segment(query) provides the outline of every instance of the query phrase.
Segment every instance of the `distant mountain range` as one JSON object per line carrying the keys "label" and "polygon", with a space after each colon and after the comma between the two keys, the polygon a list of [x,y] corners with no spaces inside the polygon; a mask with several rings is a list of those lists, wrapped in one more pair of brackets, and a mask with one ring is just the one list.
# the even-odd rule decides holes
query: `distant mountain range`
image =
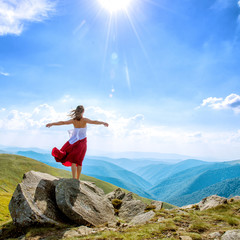
{"label": "distant mountain range", "polygon": [[[193,202],[193,200],[189,198],[184,201],[181,200],[185,195],[194,194],[190,196],[195,198],[193,199],[201,200],[203,197],[196,198],[194,192],[202,190],[214,184],[222,182],[222,185],[227,184],[227,182],[223,182],[224,180],[234,178],[240,176],[240,165],[238,164],[233,166],[229,164],[225,163],[213,163],[211,164],[206,164],[196,167],[185,170],[180,172],[175,175],[166,178],[150,189],[149,188],[149,192],[157,198],[179,206],[189,204]],[[232,195],[233,190],[229,188],[228,195],[226,191],[224,196],[228,197]],[[217,190],[214,194],[218,194]]]}
{"label": "distant mountain range", "polygon": [[[189,159],[175,163],[170,163],[163,159],[157,161],[151,158],[138,159],[99,157],[87,156],[84,161],[83,166],[83,174],[97,178],[136,193],[141,196],[166,202],[179,206],[190,204],[200,201],[204,196],[208,196],[209,193],[227,197],[234,195],[239,193],[240,178],[240,160],[224,162],[209,162],[193,159]],[[33,151],[18,151],[17,154],[35,159],[54,167],[70,170],[59,163],[56,163],[53,157],[48,153],[41,153]]]}
{"label": "distant mountain range", "polygon": [[215,195],[217,195],[228,198],[235,196],[240,196],[240,177],[236,177],[238,178],[229,179],[219,182],[210,186],[194,192],[193,193],[184,195],[179,198],[174,197],[173,199],[169,199],[171,203],[175,203],[179,206],[182,206],[199,202],[199,199],[202,199],[208,196]]}

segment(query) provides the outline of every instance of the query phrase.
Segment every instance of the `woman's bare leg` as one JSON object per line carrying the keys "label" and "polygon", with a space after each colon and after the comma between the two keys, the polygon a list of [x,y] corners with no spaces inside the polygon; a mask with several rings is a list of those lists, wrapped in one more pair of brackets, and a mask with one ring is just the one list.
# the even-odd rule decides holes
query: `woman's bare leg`
{"label": "woman's bare leg", "polygon": [[77,168],[77,178],[79,181],[80,177],[82,168],[83,167],[78,165]]}
{"label": "woman's bare leg", "polygon": [[72,177],[75,178],[76,178],[76,176],[77,168],[75,163],[72,163],[71,167],[72,173]]}

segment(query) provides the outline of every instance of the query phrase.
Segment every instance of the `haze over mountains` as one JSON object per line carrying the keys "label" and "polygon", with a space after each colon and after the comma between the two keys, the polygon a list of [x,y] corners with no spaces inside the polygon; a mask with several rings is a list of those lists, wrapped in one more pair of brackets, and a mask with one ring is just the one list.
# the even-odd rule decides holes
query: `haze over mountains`
{"label": "haze over mountains", "polygon": [[[139,159],[100,157],[87,156],[84,161],[83,168],[83,174],[97,178],[136,193],[141,196],[166,202],[179,206],[195,203],[207,196],[214,194],[225,197],[231,197],[235,195],[240,195],[240,161],[216,162],[210,162],[193,159],[189,159],[181,161],[172,159],[170,163],[166,160],[162,159],[158,160],[154,158],[147,158]],[[32,158],[40,161],[54,167],[70,170],[59,163],[56,163],[53,157],[48,153],[32,151],[17,151],[16,154]]]}

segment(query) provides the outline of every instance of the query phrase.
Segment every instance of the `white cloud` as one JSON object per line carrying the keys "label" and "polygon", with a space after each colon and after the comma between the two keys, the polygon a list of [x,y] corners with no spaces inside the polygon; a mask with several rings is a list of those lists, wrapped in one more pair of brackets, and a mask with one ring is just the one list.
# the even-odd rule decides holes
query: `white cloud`
{"label": "white cloud", "polygon": [[0,72],[0,75],[7,76],[11,75],[10,74],[6,72]]}
{"label": "white cloud", "polygon": [[232,93],[224,99],[222,98],[210,97],[206,99],[204,99],[201,105],[202,107],[207,106],[213,109],[220,110],[227,109],[231,109],[236,113],[240,113],[240,95]]}
{"label": "white cloud", "polygon": [[33,111],[29,112],[24,112],[17,110],[13,110],[7,111],[6,109],[2,112],[3,116],[1,120],[0,128],[4,130],[21,130],[38,129],[42,127],[47,123],[53,121],[57,121],[60,119],[64,120],[67,116],[67,113],[57,113],[53,107],[47,104],[42,104],[33,109]]}
{"label": "white cloud", "polygon": [[[109,123],[108,128],[102,126],[88,125],[88,147],[90,152],[112,152],[131,151],[148,152],[175,153],[193,156],[206,157],[208,156],[229,159],[233,159],[240,154],[239,143],[240,145],[240,130],[232,131],[209,131],[201,129],[173,128],[174,127],[147,124],[143,114],[136,114],[126,117],[120,112],[106,110],[96,106],[86,107],[85,116],[91,119],[105,121]],[[73,128],[70,125],[66,126],[48,128],[44,127],[47,122],[58,121],[68,119],[68,112],[59,112],[52,106],[48,104],[42,104],[34,108],[30,111],[11,110],[5,109],[0,110],[1,117],[0,120],[0,144],[9,146],[30,147],[36,147],[50,149],[55,146],[60,147],[68,140],[68,135],[67,130]],[[217,102],[223,102],[227,100],[213,99],[205,101],[205,106],[210,102],[213,104]]]}
{"label": "white cloud", "polygon": [[53,11],[56,4],[54,1],[46,0],[0,0],[0,35],[12,34],[19,35],[23,32],[24,26],[26,22],[38,22],[43,20],[48,17],[50,12],[54,12]]}

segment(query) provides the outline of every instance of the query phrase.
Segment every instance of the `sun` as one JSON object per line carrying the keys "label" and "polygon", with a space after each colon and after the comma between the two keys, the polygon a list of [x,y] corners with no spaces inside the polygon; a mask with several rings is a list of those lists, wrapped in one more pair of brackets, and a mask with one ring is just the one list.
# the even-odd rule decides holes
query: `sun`
{"label": "sun", "polygon": [[116,12],[122,10],[127,10],[127,9],[132,1],[133,0],[99,0],[99,1],[103,7],[104,8],[110,12],[113,13],[111,12]]}

